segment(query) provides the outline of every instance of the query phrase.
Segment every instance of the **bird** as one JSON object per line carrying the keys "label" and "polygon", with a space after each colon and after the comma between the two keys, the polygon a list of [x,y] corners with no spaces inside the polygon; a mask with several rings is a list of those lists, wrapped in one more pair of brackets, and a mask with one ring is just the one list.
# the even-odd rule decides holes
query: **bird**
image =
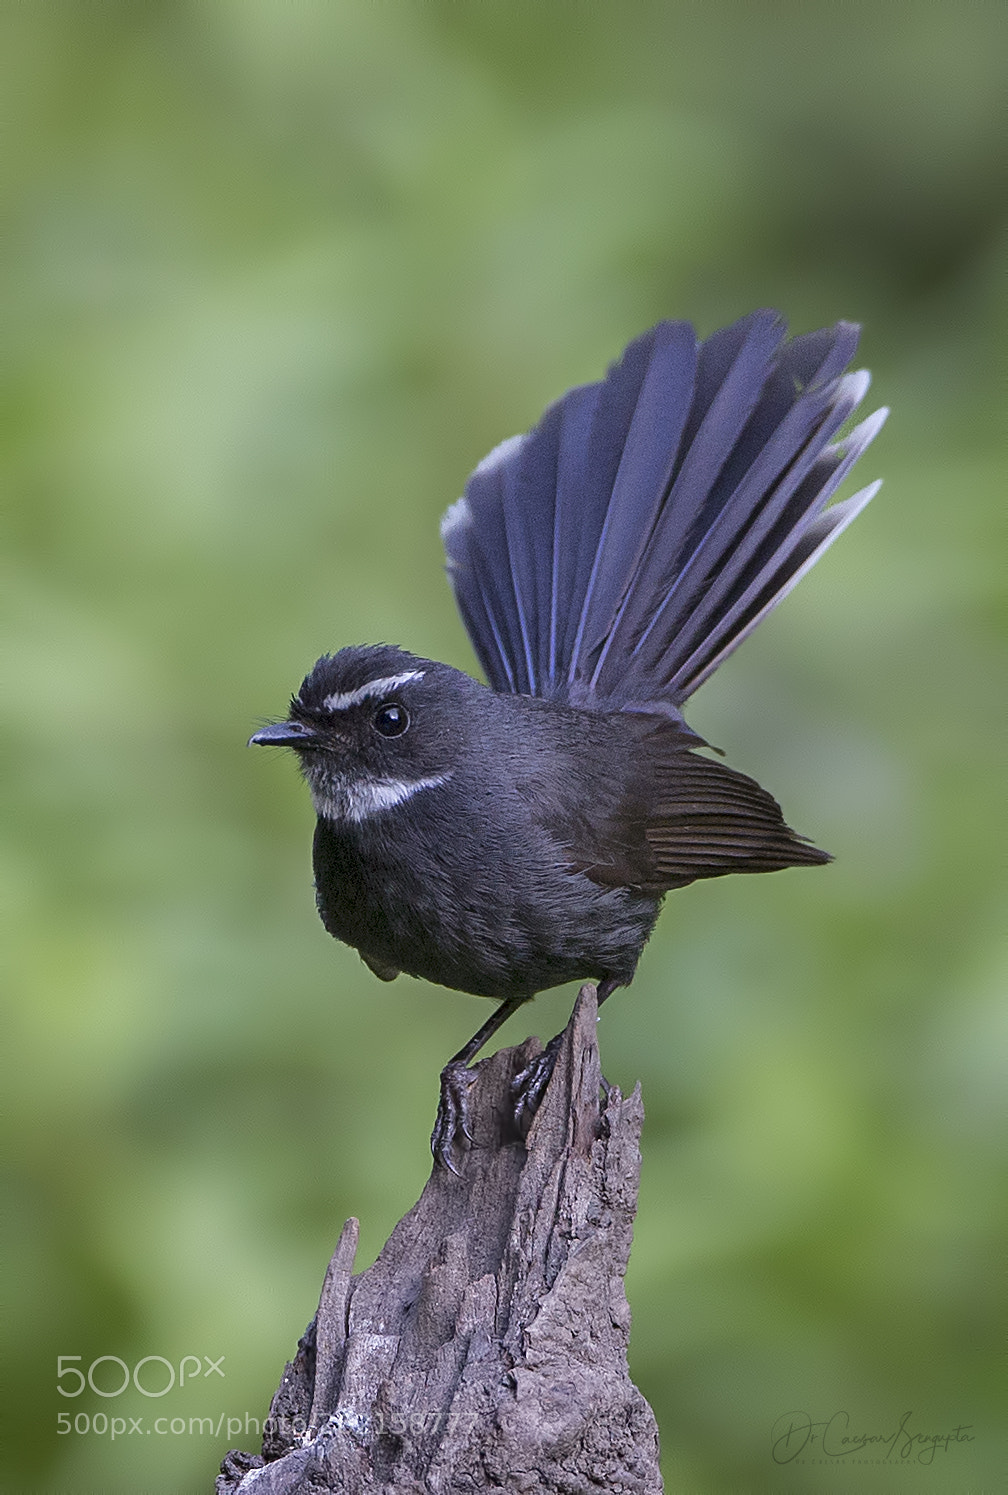
{"label": "bird", "polygon": [[[573,980],[595,982],[599,1004],[631,981],[666,894],[699,879],[822,864],[832,858],[789,827],[775,798],[752,778],[727,766],[683,718],[683,704],[787,594],[877,492],[879,481],[837,502],[833,495],[889,414],[884,407],[842,432],[870,388],[868,371],[849,372],[861,328],[846,321],[790,339],[779,313],[761,309],[701,340],[689,321],[663,321],[629,343],[601,380],[569,389],[528,433],[503,441],[474,470],[441,525],[449,581],[485,681],[390,644],[350,645],[319,658],[290,702],[287,717],[255,731],[249,744],[288,747],[295,752],[316,813],[313,862],[317,908],[327,932],[356,950],[374,975],[387,982],[401,973],[496,1001],[492,1014],[444,1067],[431,1146],[436,1163],[458,1174],[472,1140],[467,1101],[474,1057],[507,1018],[539,992]],[[560,1034],[515,1081],[515,1126],[526,1128],[549,1079]]]}

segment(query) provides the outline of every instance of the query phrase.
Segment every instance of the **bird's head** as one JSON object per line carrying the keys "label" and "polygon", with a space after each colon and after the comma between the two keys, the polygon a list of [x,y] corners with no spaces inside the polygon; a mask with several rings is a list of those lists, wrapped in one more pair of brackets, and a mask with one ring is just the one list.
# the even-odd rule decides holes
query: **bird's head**
{"label": "bird's head", "polygon": [[249,744],[290,747],[296,752],[318,816],[339,824],[359,824],[392,809],[422,792],[443,786],[452,778],[467,719],[466,696],[483,688],[462,673],[388,645],[351,647],[319,659],[292,699],[288,719],[266,726],[252,735]]}

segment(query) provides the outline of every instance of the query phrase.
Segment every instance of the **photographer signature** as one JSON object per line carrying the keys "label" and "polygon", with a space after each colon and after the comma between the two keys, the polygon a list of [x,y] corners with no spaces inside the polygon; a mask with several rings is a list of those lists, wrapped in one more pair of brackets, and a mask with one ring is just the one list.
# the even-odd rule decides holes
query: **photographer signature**
{"label": "photographer signature", "polygon": [[852,1431],[848,1412],[838,1411],[825,1419],[813,1419],[806,1411],[794,1411],[777,1418],[771,1432],[771,1450],[774,1461],[781,1465],[789,1463],[811,1450],[824,1457],[841,1460],[871,1450],[879,1462],[900,1461],[928,1465],[933,1462],[937,1451],[948,1452],[952,1445],[975,1441],[971,1424],[960,1424],[946,1432],[917,1432],[910,1429],[913,1412],[904,1413],[894,1431],[878,1432]]}

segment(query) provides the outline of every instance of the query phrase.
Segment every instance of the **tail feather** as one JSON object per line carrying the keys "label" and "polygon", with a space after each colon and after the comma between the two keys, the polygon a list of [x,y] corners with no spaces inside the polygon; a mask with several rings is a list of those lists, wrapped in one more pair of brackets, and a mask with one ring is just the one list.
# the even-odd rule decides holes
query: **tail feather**
{"label": "tail feather", "polygon": [[450,555],[453,549],[460,558],[458,565],[459,584],[454,589],[466,629],[493,686],[500,691],[535,693],[521,672],[520,625],[503,517],[503,479],[510,452],[526,443],[528,438],[515,436],[491,452],[470,477],[470,486],[480,483],[484,501],[480,506],[479,525],[475,525],[463,499],[451,507],[442,519],[442,539]]}
{"label": "tail feather", "polygon": [[[664,481],[650,487],[645,524],[640,524],[628,503],[618,504],[618,483],[610,507],[614,542],[606,549],[599,544],[598,567],[607,566],[606,583],[587,595],[582,612],[583,622],[568,677],[570,684],[591,675],[590,689],[598,693],[598,671],[605,656],[616,643],[618,622],[624,639],[641,603],[655,596],[654,570],[668,572],[672,558],[680,554],[688,531],[696,521],[698,507],[742,434],[784,330],[774,313],[757,313],[700,349],[692,404],[665,465]],[[662,431],[662,411],[648,411],[637,438],[637,446],[646,450],[657,445],[653,432]],[[621,469],[625,466],[635,432],[632,427]]]}
{"label": "tail feather", "polygon": [[501,444],[472,474],[463,498],[446,513],[442,529],[452,585],[476,652],[495,689],[567,700],[598,709],[675,710],[785,595],[872,496],[878,485],[827,508],[834,491],[882,425],[882,410],[838,443],[833,439],[867,392],[868,374],[842,374],[857,348],[858,327],[845,322],[782,345],[786,328],[775,313],[762,310],[699,344],[689,323],[663,323],[634,341],[602,382],[573,389],[549,409],[534,432]]}
{"label": "tail feather", "polygon": [[817,398],[810,396],[802,413],[814,419],[796,450],[788,442],[783,467],[775,471],[782,450],[770,442],[684,562],[633,648],[634,655],[643,654],[640,668],[650,678],[663,669],[666,683],[679,677],[679,698],[685,700],[687,676],[682,674],[685,661],[700,644],[730,637],[733,648],[745,636],[732,628],[746,601],[780,570],[786,570],[790,556],[851,465],[840,446],[821,449],[862,399],[865,386],[852,375]]}
{"label": "tail feather", "polygon": [[775,608],[870,501],[882,484],[878,480],[845,501],[822,508],[882,424],[887,412],[881,410],[860,425],[849,440],[854,444],[844,453],[844,446],[834,447],[814,467],[748,567],[728,576],[730,588],[709,603],[694,621],[692,629],[670,649],[668,659],[678,667],[661,681],[676,702],[685,701],[758,625],[767,614]]}
{"label": "tail feather", "polygon": [[601,460],[612,451],[608,423],[602,420],[592,434],[590,453],[599,462],[596,471],[608,488],[596,539],[591,526],[585,524],[580,548],[588,563],[580,610],[571,609],[576,626],[569,643],[567,685],[573,684],[587,646],[610,624],[628,576],[642,559],[664,495],[672,479],[683,428],[689,413],[696,363],[695,339],[690,328],[681,324],[663,324],[632,346],[628,353],[648,353],[648,361],[610,488]]}
{"label": "tail feather", "polygon": [[[584,584],[579,582],[580,571],[590,563],[589,555],[581,562],[579,551],[581,538],[590,528],[584,517],[591,503],[587,455],[601,388],[596,384],[573,389],[553,409],[559,412],[561,426],[550,555],[550,603],[548,635],[543,660],[543,694],[551,694],[562,671],[562,661],[569,656],[573,640],[572,617],[577,616],[569,599],[581,595]],[[544,496],[544,506],[549,508],[549,499]]]}
{"label": "tail feather", "polygon": [[591,677],[592,687],[603,695],[620,688],[612,667],[603,675],[607,660],[615,660],[625,689],[631,673],[641,681],[672,678],[676,643],[688,626],[716,616],[715,583],[723,596],[772,520],[773,508],[779,510],[799,480],[820,443],[838,427],[848,412],[840,410],[831,422],[830,390],[809,393],[795,404],[793,374],[785,355],[767,380],[762,397],[722,458],[724,446],[716,453],[705,482],[701,427],[663,508],[661,533],[649,547],[647,561],[627,586],[621,614],[601,646]]}

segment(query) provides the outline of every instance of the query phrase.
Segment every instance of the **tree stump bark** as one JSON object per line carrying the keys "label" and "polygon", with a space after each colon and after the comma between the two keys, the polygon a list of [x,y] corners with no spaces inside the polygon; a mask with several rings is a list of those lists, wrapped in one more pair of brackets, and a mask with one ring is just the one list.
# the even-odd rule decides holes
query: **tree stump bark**
{"label": "tree stump bark", "polygon": [[348,1219],[325,1277],[319,1308],[273,1398],[260,1456],[233,1451],[224,1458],[217,1495],[314,1495],[325,1490],[423,1495],[500,1491],[661,1493],[657,1429],[651,1409],[630,1380],[627,1363],[630,1317],[623,1284],[637,1199],[643,1110],[638,1087],[628,1099],[613,1087],[601,1103],[595,989],[581,989],[546,1093],[524,1141],[514,1133],[509,1094],[511,1080],[542,1048],[534,1038],[479,1063],[470,1094],[474,1140],[457,1177],[436,1166],[415,1207],[399,1222],[372,1268],[352,1276],[359,1224]]}

